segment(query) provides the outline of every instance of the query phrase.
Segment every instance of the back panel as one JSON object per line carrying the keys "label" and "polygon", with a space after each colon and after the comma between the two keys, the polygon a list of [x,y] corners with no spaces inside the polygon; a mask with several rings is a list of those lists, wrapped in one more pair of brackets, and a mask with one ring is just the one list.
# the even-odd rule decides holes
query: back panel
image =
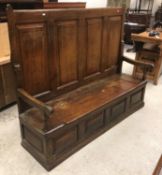
{"label": "back panel", "polygon": [[12,55],[12,61],[16,74],[18,87],[23,88],[33,95],[51,92],[56,95],[60,93],[68,91],[85,84],[98,78],[106,76],[110,74],[116,73],[119,65],[120,51],[121,47],[120,47],[122,35],[123,14],[123,10],[119,8],[110,9],[106,8],[104,9],[86,9],[52,10],[40,10],[8,11],[8,17],[10,32],[10,36]]}
{"label": "back panel", "polygon": [[19,60],[20,58],[20,62],[22,69],[22,82],[20,82],[22,87],[33,94],[38,93],[49,90],[49,76],[48,67],[47,40],[47,36],[46,25],[42,23],[37,23],[33,24],[20,24],[16,26],[16,32],[18,37],[16,37],[17,49],[17,53]]}

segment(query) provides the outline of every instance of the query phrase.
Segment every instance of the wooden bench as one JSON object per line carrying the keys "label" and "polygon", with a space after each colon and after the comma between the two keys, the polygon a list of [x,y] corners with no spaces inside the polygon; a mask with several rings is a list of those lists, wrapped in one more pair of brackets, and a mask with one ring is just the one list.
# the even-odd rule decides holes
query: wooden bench
{"label": "wooden bench", "polygon": [[11,45],[12,61],[17,81],[17,88],[19,115],[22,139],[22,145],[48,170],[50,170],[73,153],[113,126],[126,117],[140,108],[144,105],[144,96],[146,81],[133,79],[133,77],[121,73],[122,61],[126,61],[144,68],[144,73],[152,67],[152,65],[138,62],[122,57],[122,31],[124,10],[120,8],[101,9],[37,10],[13,10],[8,6],[8,19]]}

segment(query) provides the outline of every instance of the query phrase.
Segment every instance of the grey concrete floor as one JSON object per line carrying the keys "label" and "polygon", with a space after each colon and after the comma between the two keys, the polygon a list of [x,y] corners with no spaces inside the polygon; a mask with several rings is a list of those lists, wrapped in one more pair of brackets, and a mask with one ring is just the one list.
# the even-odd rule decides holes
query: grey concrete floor
{"label": "grey concrete floor", "polygon": [[[72,175],[151,175],[158,160],[162,152],[162,75],[157,86],[156,86],[149,82],[147,86],[145,101],[145,106],[141,109],[133,114],[110,130],[86,146],[49,172],[46,171],[29,153],[24,150],[20,144],[21,139],[20,138],[19,123],[18,119],[17,106],[15,105],[1,112],[0,113],[0,175]],[[133,67],[126,64],[124,64],[123,72],[131,73]],[[131,53],[124,53],[133,58],[135,54]]]}

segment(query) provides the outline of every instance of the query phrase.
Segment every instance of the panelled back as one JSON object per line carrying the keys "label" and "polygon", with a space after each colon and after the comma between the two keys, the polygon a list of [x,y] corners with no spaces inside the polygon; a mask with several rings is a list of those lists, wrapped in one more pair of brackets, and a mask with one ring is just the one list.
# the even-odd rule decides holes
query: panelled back
{"label": "panelled back", "polygon": [[106,76],[116,72],[119,65],[121,37],[122,37],[123,10],[119,8],[110,9],[104,8],[106,9],[81,9],[59,10],[39,10],[17,11],[9,11],[8,14],[12,55],[12,62],[14,66],[16,74],[18,86],[23,88],[34,95],[40,93],[51,92],[56,95],[61,92],[65,92],[73,89],[95,79]]}
{"label": "panelled back", "polygon": [[62,20],[54,21],[53,26],[55,28],[56,28],[54,35],[55,43],[54,51],[56,52],[55,57],[56,61],[57,77],[57,82],[56,86],[57,90],[62,89],[67,87],[78,83],[79,73],[78,71],[79,67],[79,63],[78,54],[79,56],[78,50],[79,46],[79,42],[78,38],[79,34],[78,29],[79,31],[78,23],[77,19],[73,19],[69,20]]}
{"label": "panelled back", "polygon": [[106,62],[106,69],[107,69],[112,66],[117,64],[118,62],[119,55],[120,41],[121,29],[120,25],[122,24],[120,24],[121,18],[119,17],[110,17],[108,23],[108,47],[107,51],[108,56]]}
{"label": "panelled back", "polygon": [[20,24],[16,26],[16,35],[17,55],[19,59],[22,68],[22,72],[17,76],[22,76],[22,82],[20,82],[22,87],[28,91],[34,94],[43,92],[49,90],[49,80],[48,63],[48,59],[47,61],[48,56],[47,49],[47,33],[45,24],[41,23],[37,23],[33,24]]}
{"label": "panelled back", "polygon": [[102,33],[103,29],[102,24],[102,18],[94,18],[90,19],[86,19],[86,54],[85,59],[86,57],[85,66],[85,74],[86,78],[88,76],[94,75],[100,73],[101,73],[101,69],[102,63],[101,65],[102,58],[101,60],[102,54],[101,48],[102,50]]}

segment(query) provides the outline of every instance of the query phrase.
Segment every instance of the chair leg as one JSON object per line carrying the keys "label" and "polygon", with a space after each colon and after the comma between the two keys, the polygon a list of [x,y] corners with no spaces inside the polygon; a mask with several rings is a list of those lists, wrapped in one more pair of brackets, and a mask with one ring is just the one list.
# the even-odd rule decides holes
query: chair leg
{"label": "chair leg", "polygon": [[158,79],[154,79],[154,82],[153,80],[154,85],[158,85]]}
{"label": "chair leg", "polygon": [[[135,78],[139,78],[138,75],[138,69],[135,65],[133,68],[133,71],[132,76]],[[141,60],[141,52],[136,52],[135,60],[138,60],[136,61]],[[142,78],[142,75],[141,76]]]}
{"label": "chair leg", "polygon": [[162,49],[160,45],[160,54],[158,59],[156,63],[155,64],[154,70],[155,69],[154,83],[156,86],[158,84],[158,80],[160,76],[162,69]]}

